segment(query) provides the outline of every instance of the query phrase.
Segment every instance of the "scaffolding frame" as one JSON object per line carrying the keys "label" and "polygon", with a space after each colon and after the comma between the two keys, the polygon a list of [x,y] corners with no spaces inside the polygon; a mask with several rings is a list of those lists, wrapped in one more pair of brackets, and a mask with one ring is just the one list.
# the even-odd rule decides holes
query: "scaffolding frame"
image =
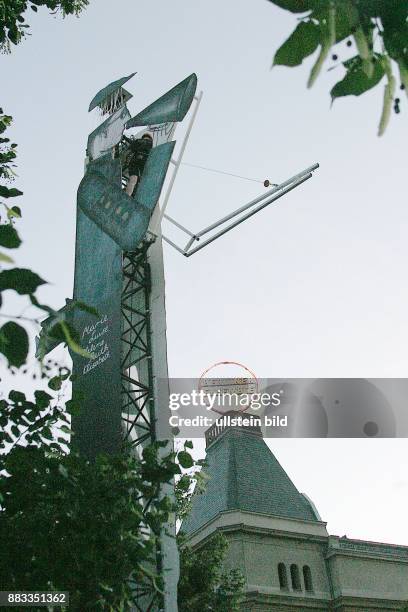
{"label": "scaffolding frame", "polygon": [[[121,379],[123,442],[129,444],[135,453],[140,456],[144,447],[156,441],[156,415],[154,391],[152,344],[151,340],[152,328],[150,303],[151,293],[151,271],[148,259],[148,250],[152,242],[145,240],[135,252],[124,252],[122,268],[123,276],[123,285],[121,306],[122,318],[122,330],[121,334],[122,346]],[[162,595],[147,586],[131,583],[132,589],[139,603],[134,603],[134,609],[138,612],[163,609]],[[162,553],[160,541],[157,540],[156,565],[159,576],[162,572]],[[147,513],[155,495],[149,498],[138,498],[143,505],[143,514]]]}

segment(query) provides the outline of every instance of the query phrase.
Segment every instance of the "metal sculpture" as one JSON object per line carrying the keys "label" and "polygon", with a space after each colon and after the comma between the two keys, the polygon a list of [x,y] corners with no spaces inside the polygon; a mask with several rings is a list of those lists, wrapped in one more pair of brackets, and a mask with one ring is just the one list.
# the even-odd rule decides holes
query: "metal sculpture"
{"label": "metal sculpture", "polygon": [[[60,312],[60,317],[71,323],[77,331],[85,354],[71,352],[73,360],[73,396],[82,404],[80,415],[72,417],[73,445],[84,455],[92,459],[100,453],[119,453],[124,441],[129,442],[137,453],[142,446],[156,440],[168,441],[166,452],[172,447],[172,435],[167,412],[169,391],[167,364],[166,326],[162,238],[186,256],[191,255],[309,178],[317,164],[286,181],[198,233],[191,232],[164,213],[203,94],[196,94],[197,78],[193,73],[132,118],[127,107],[131,94],[122,86],[133,77],[134,73],[111,83],[99,91],[90,103],[89,110],[99,108],[105,119],[88,137],[85,174],[78,187],[74,296]],[[164,577],[165,595],[160,605],[167,612],[177,611],[178,555],[175,538],[174,520],[162,534],[157,567]],[[190,240],[183,250],[161,234],[161,222],[164,217],[188,233]],[[184,119],[194,100],[195,104],[177,160],[172,158],[175,145],[173,138],[176,124]],[[45,320],[39,342],[41,358],[59,343],[48,335],[50,323]],[[192,246],[204,236],[238,215],[235,221],[198,245]],[[174,166],[167,190],[160,207],[158,203],[170,164]],[[124,135],[124,131],[137,126],[144,127],[137,135]],[[151,601],[141,604],[141,609],[155,609],[160,604]],[[98,313],[97,317],[88,309],[71,307],[80,301]],[[163,489],[162,494],[175,495],[170,485]]]}

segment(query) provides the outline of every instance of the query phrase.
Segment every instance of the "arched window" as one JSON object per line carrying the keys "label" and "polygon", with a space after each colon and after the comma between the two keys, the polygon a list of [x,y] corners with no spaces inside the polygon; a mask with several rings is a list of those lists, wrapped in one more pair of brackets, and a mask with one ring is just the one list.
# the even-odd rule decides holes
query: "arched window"
{"label": "arched window", "polygon": [[278,567],[279,583],[281,589],[288,589],[288,581],[286,567],[284,563],[279,563]]}
{"label": "arched window", "polygon": [[299,569],[297,565],[293,564],[290,567],[291,580],[292,584],[292,588],[295,590],[301,590],[301,585]]}
{"label": "arched window", "polygon": [[310,567],[305,565],[303,568],[303,574],[305,586],[306,591],[311,592],[313,592],[313,585],[311,571]]}

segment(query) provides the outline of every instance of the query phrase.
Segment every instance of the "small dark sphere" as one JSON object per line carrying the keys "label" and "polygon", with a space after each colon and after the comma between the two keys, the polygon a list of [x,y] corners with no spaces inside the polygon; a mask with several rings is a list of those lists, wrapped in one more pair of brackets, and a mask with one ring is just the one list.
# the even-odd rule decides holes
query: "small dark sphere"
{"label": "small dark sphere", "polygon": [[264,184],[265,187],[269,187],[270,185],[270,181],[266,179],[263,184]]}
{"label": "small dark sphere", "polygon": [[369,437],[375,437],[378,433],[379,429],[377,424],[374,422],[370,422],[365,423],[363,430],[366,436]]}
{"label": "small dark sphere", "polygon": [[397,106],[400,102],[400,98],[395,98],[395,103]]}
{"label": "small dark sphere", "polygon": [[336,61],[338,58],[339,57],[335,54],[333,54],[332,57],[333,61]]}
{"label": "small dark sphere", "polygon": [[401,91],[402,90],[405,90],[405,85],[402,83],[400,86]]}
{"label": "small dark sphere", "polygon": [[350,40],[348,40],[346,44],[347,44],[348,47],[352,46],[352,41]]}

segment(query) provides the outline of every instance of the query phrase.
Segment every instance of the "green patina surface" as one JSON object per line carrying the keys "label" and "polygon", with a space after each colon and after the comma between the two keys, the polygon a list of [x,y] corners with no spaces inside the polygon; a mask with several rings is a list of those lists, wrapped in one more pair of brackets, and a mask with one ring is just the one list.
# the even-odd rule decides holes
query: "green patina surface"
{"label": "green patina surface", "polygon": [[239,510],[307,521],[318,521],[308,501],[299,492],[260,435],[255,435],[244,431],[230,428],[208,448],[205,471],[210,478],[204,493],[193,497],[192,511],[183,523],[182,531],[189,534],[194,532],[223,511]]}
{"label": "green patina surface", "polygon": [[110,174],[116,166],[120,175],[120,161],[112,159],[109,153],[89,163],[87,171],[79,186],[78,193],[78,204],[81,209],[101,230],[107,234],[124,250],[134,251],[146,234],[151,215],[160,195],[174,147],[175,142],[169,142],[153,148],[148,158],[135,199],[128,196],[123,190],[119,181],[111,181]]}
{"label": "green patina surface", "polygon": [[[120,369],[121,365],[121,296],[123,280],[122,269],[122,251],[115,241],[92,221],[78,206],[77,211],[77,232],[75,266],[74,299],[96,308],[100,316],[95,317],[86,312],[80,311],[75,312],[74,325],[79,335],[81,344],[84,348],[95,355],[94,361],[72,353],[74,378],[73,385],[73,397],[81,406],[80,414],[72,418],[73,440],[74,447],[88,457],[94,457],[101,453],[113,453],[118,451],[121,441],[121,404],[118,399],[121,395]],[[118,161],[101,158],[96,165],[107,181],[121,189],[121,169]]]}
{"label": "green patina surface", "polygon": [[197,85],[197,76],[193,73],[127,122],[126,128],[165,123],[182,121],[189,110],[195,94]]}
{"label": "green patina surface", "polygon": [[117,80],[112,82],[103,88],[95,95],[90,104],[88,110],[89,112],[104,102],[109,96],[113,94],[117,91],[129,80],[137,73],[135,72],[127,76],[123,77]]}

